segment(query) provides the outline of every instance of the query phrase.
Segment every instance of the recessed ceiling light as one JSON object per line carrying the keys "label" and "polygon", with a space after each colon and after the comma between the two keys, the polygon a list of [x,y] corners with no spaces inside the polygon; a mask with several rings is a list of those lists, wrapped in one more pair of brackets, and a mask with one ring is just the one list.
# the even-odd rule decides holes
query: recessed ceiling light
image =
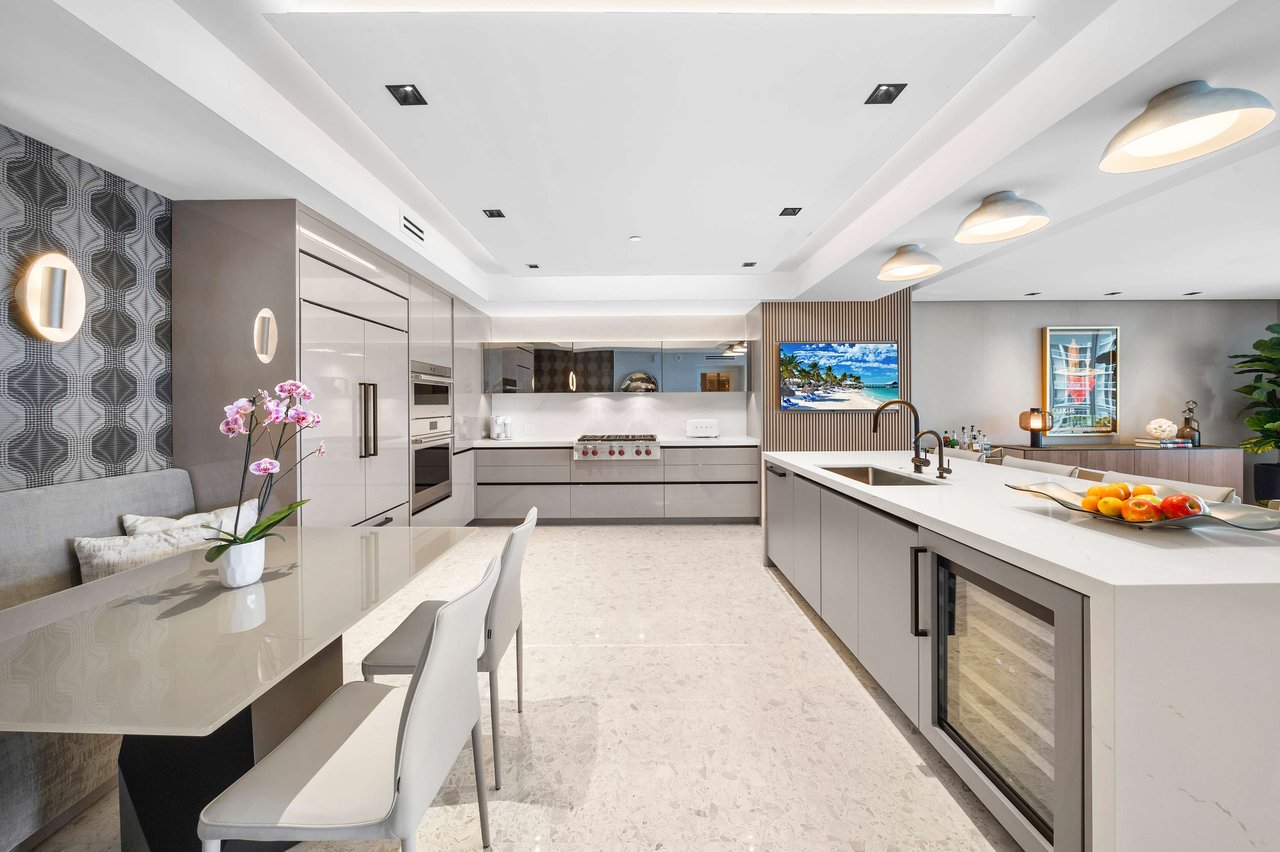
{"label": "recessed ceiling light", "polygon": [[1035,291],[1031,292],[1024,293],[1025,296],[1030,297],[1037,296],[1043,294],[1039,291]]}
{"label": "recessed ceiling light", "polygon": [[485,209],[481,212],[488,218],[494,219],[499,218],[505,218],[505,215],[503,211],[499,209]]}
{"label": "recessed ceiling light", "polygon": [[541,265],[534,263],[528,263],[530,264],[526,264],[527,268],[532,269],[539,269]]}
{"label": "recessed ceiling light", "polygon": [[1100,170],[1110,173],[1132,173],[1184,162],[1232,145],[1260,131],[1275,119],[1275,110],[1265,97],[1250,90],[1235,88],[1216,88],[1200,79],[1172,87],[1152,97],[1144,111],[1122,128],[1109,143],[1099,164]]}
{"label": "recessed ceiling light", "polygon": [[942,272],[942,266],[937,257],[925,251],[917,244],[908,244],[899,247],[895,252],[881,267],[877,276],[880,281],[904,281],[921,279]]}
{"label": "recessed ceiling light", "polygon": [[905,83],[887,83],[877,85],[865,101],[865,104],[878,105],[883,105],[892,104],[907,86]]}
{"label": "recessed ceiling light", "polygon": [[1107,292],[1102,295],[1106,296],[1112,296],[1119,295],[1123,292],[1121,291],[1110,291],[1112,292]]}
{"label": "recessed ceiling light", "polygon": [[792,217],[796,216],[800,213],[802,208],[798,207],[784,207],[778,215],[786,217]]}
{"label": "recessed ceiling light", "polygon": [[758,262],[752,261],[748,262],[743,262],[741,267],[748,268],[752,268],[756,266]]}
{"label": "recessed ceiling light", "polygon": [[638,242],[642,240],[642,236],[638,235],[633,235],[628,238],[630,242]]}
{"label": "recessed ceiling light", "polygon": [[427,101],[420,92],[415,85],[409,84],[386,85],[387,89],[401,106],[410,106],[427,105]]}
{"label": "recessed ceiling light", "polygon": [[1182,294],[1184,296],[1193,296],[1202,294],[1203,291],[1190,291]]}
{"label": "recessed ceiling light", "polygon": [[962,221],[954,237],[956,242],[964,244],[975,244],[990,243],[1010,239],[1036,231],[1048,224],[1049,217],[1045,209],[1036,202],[1018,196],[1015,192],[1006,190],[986,196],[980,206],[972,212]]}

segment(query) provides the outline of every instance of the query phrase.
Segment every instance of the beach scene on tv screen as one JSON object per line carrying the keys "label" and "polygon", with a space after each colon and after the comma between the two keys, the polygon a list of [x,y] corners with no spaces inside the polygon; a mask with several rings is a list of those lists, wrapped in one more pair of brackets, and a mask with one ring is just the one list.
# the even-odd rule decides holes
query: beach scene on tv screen
{"label": "beach scene on tv screen", "polygon": [[855,410],[875,410],[881,403],[899,397],[898,346],[894,343],[781,343],[780,348],[779,373],[781,409],[792,411]]}

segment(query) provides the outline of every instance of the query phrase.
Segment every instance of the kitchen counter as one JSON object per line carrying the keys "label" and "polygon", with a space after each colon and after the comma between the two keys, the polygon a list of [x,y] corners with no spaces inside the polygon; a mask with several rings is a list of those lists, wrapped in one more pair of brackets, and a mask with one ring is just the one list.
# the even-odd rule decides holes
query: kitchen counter
{"label": "kitchen counter", "polygon": [[[1095,852],[1147,849],[1248,850],[1280,848],[1280,811],[1274,807],[1274,791],[1280,787],[1280,743],[1273,709],[1280,705],[1280,678],[1275,678],[1275,626],[1280,606],[1280,532],[1256,532],[1219,528],[1145,530],[1097,521],[1004,485],[1054,480],[1080,488],[1081,481],[970,461],[949,460],[954,473],[936,486],[869,486],[823,469],[829,466],[874,465],[911,475],[909,452],[764,452],[765,467],[781,468],[886,515],[892,515],[1085,595],[1086,764],[1090,848]],[[908,605],[895,596],[863,604],[893,614]],[[816,591],[824,610],[841,588],[824,583]],[[927,671],[930,639],[921,639],[920,671]],[[811,507],[792,529],[813,529]],[[919,718],[923,729],[932,711],[921,704]],[[828,623],[842,612],[834,607],[821,615]],[[860,587],[854,594],[874,594],[872,587]],[[765,475],[766,488],[781,480]],[[938,482],[928,470],[920,479]]]}
{"label": "kitchen counter", "polygon": [[[750,437],[691,438],[678,436],[658,436],[658,444],[663,447],[714,447],[747,446],[754,447],[759,445],[759,439]],[[509,440],[480,439],[470,443],[473,448],[554,448],[571,446],[577,441],[577,437],[554,437],[552,438],[520,438]]]}

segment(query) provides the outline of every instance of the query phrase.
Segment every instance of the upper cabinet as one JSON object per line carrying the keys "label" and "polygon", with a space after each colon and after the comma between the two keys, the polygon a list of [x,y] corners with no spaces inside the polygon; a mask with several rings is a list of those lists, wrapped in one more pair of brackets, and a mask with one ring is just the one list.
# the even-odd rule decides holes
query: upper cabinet
{"label": "upper cabinet", "polygon": [[410,283],[410,325],[409,332],[410,360],[435,367],[430,372],[445,376],[450,376],[453,364],[453,301],[451,297],[421,279],[413,277]]}
{"label": "upper cabinet", "polygon": [[747,390],[747,355],[727,354],[725,343],[670,343],[629,341],[625,342],[531,343],[486,343],[485,366],[485,391],[492,393],[642,393],[665,392],[741,392]]}

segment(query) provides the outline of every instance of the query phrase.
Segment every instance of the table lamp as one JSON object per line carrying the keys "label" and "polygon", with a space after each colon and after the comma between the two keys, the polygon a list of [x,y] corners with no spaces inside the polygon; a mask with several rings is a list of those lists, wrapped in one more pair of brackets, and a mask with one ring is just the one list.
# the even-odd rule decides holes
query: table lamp
{"label": "table lamp", "polygon": [[1019,428],[1030,432],[1030,446],[1037,448],[1042,447],[1042,433],[1052,428],[1053,424],[1052,413],[1043,411],[1039,407],[1035,407],[1021,413],[1019,417]]}

